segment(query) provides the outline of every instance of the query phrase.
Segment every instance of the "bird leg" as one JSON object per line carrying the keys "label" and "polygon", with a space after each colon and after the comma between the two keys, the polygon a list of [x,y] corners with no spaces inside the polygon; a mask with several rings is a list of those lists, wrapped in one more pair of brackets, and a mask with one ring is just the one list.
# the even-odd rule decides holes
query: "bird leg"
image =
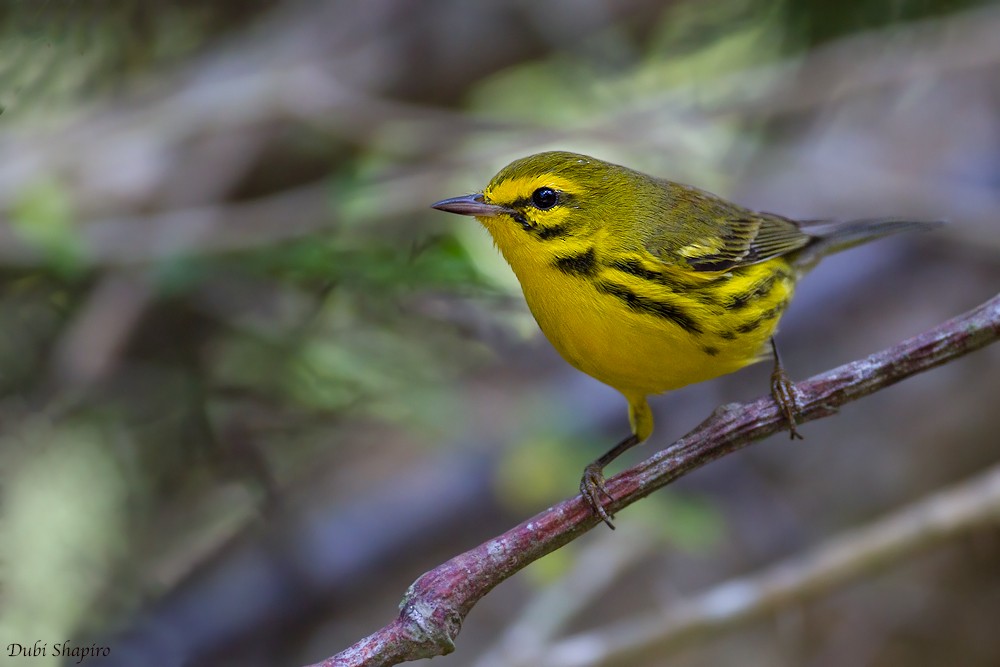
{"label": "bird leg", "polygon": [[803,439],[803,437],[797,430],[796,416],[800,411],[794,384],[783,367],[774,337],[772,336],[770,340],[775,363],[771,376],[771,393],[777,405],[787,421],[790,439]]}
{"label": "bird leg", "polygon": [[585,467],[580,486],[580,494],[599,518],[613,531],[615,527],[611,520],[611,516],[604,508],[601,500],[602,496],[609,501],[614,501],[614,498],[607,489],[603,473],[603,469],[623,453],[640,442],[639,437],[635,434],[630,434],[602,456]]}

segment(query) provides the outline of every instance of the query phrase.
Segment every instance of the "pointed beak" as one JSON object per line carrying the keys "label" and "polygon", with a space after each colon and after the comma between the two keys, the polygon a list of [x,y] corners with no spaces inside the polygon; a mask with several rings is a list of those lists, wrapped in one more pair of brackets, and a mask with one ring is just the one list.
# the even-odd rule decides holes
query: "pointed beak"
{"label": "pointed beak", "polygon": [[506,212],[505,207],[485,203],[482,194],[478,193],[441,200],[432,204],[432,208],[448,212],[464,215],[483,217],[494,217]]}

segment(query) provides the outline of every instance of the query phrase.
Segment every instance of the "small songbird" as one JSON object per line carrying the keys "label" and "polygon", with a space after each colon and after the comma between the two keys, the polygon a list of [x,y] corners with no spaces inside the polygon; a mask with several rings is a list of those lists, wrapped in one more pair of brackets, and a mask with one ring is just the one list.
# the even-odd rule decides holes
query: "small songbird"
{"label": "small songbird", "polygon": [[579,490],[598,516],[614,528],[600,499],[609,498],[602,470],[626,450],[648,439],[654,421],[646,397],[732,372],[772,354],[776,362],[770,388],[795,438],[795,395],[772,338],[799,279],[824,256],[897,232],[927,229],[939,223],[874,218],[847,222],[795,221],[775,214],[752,211],[693,187],[657,178],[625,167],[571,152],[544,152],[517,160],[502,169],[481,193],[441,200],[433,208],[476,217],[488,231],[518,279],[530,310],[549,341],[571,365],[621,392],[628,401],[631,434],[585,468]]}

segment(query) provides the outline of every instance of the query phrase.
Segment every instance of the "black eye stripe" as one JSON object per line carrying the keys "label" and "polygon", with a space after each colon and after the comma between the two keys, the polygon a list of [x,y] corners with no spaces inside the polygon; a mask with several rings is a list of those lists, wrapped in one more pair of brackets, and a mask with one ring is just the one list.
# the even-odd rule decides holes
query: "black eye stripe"
{"label": "black eye stripe", "polygon": [[550,210],[556,206],[566,206],[572,208],[578,208],[575,195],[544,186],[535,190],[532,195],[515,199],[505,206],[507,214],[526,231],[534,233],[540,240],[548,240],[552,238],[563,238],[569,235],[571,228],[578,226],[565,221],[553,225],[535,221],[533,212]]}

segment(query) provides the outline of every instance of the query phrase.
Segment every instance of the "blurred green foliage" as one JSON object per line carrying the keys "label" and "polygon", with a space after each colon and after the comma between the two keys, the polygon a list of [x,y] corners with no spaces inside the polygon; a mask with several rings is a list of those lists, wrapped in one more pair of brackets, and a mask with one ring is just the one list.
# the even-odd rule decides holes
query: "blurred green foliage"
{"label": "blurred green foliage", "polygon": [[243,27],[266,10],[278,4],[273,0],[226,1],[205,3],[188,0],[170,0],[153,4],[137,0],[74,0],[35,2],[14,0],[0,5],[0,44],[4,57],[0,65],[0,104],[9,113],[5,122],[32,122],[71,112],[101,97],[122,92],[152,70],[179,64],[200,51],[212,40]]}
{"label": "blurred green foliage", "polygon": [[[370,427],[380,442],[379,466],[407,466],[402,450],[439,446],[478,430],[468,393],[498,345],[512,347],[538,335],[511,274],[479,226],[426,209],[436,199],[475,189],[509,159],[571,142],[575,148],[722,192],[758,152],[763,122],[733,113],[701,113],[762,80],[744,75],[836,37],[983,4],[964,0],[853,3],[735,0],[707,4],[691,0],[655,6],[655,20],[618,23],[567,46],[536,25],[536,50],[510,64],[490,61],[469,80],[437,82],[464,106],[433,111],[451,115],[429,123],[422,108],[399,105],[386,62],[372,56],[359,71],[387,89],[296,106],[280,97],[302,89],[274,87],[275,119],[193,130],[165,152],[196,156],[163,176],[193,186],[231,169],[231,183],[205,201],[164,187],[136,197],[98,190],[97,202],[83,198],[97,154],[85,156],[74,171],[53,158],[53,173],[7,196],[3,221],[30,258],[0,266],[0,479],[3,496],[0,550],[5,583],[0,637],[29,628],[64,635],[137,604],[138,594],[115,577],[116,570],[170,572],[149,587],[168,590],[251,518],[264,486],[291,487],[310,477],[341,474],[338,456],[358,447],[352,428]],[[31,147],[38,136],[15,134],[19,128],[64,119],[94,126],[159,86],[169,89],[172,71],[194,70],[247,34],[266,44],[270,35],[254,26],[285,4],[273,0],[151,3],[140,0],[104,0],[92,2],[9,2],[0,7],[0,127]],[[196,205],[221,208],[319,182],[327,194],[322,224],[293,238],[223,250],[195,245],[154,261],[99,261],[86,232],[111,217],[133,217]],[[573,436],[574,413],[528,394],[478,408],[502,412],[513,441],[496,467],[495,489],[504,507],[519,517],[567,495],[578,483],[581,464],[606,445],[602,438]],[[708,551],[723,539],[727,529],[717,506],[692,495],[658,494],[628,511],[658,541],[695,552]],[[421,76],[447,75],[447,68],[414,74],[405,45],[420,26],[444,24],[471,5],[429,3],[403,28],[378,34],[399,60],[397,79],[419,89]],[[574,551],[562,549],[529,571],[537,581],[549,581],[572,568]],[[365,63],[380,44],[360,39],[322,64]],[[171,138],[176,126],[136,123],[128,132]],[[27,151],[3,157],[12,171],[38,157]],[[223,149],[252,135],[263,137],[246,151]],[[222,150],[193,151],[219,134]],[[335,113],[306,114],[312,104],[330,104]],[[72,163],[74,143],[53,151]],[[249,493],[227,493],[234,477]],[[517,371],[534,381],[530,359]],[[467,37],[458,28],[435,39]],[[173,229],[153,229],[168,243]]]}
{"label": "blurred green foliage", "polygon": [[45,264],[58,275],[67,278],[79,275],[82,269],[81,261],[84,250],[74,228],[72,205],[69,192],[57,183],[40,183],[20,193],[10,210],[9,223],[20,238],[39,251]]}
{"label": "blurred green foliage", "polygon": [[790,1],[785,3],[787,31],[796,44],[805,47],[816,45],[851,33],[882,28],[911,21],[938,18],[967,9],[990,4],[990,0],[899,0],[892,2],[856,2],[846,3],[833,0],[818,0],[806,3]]}

